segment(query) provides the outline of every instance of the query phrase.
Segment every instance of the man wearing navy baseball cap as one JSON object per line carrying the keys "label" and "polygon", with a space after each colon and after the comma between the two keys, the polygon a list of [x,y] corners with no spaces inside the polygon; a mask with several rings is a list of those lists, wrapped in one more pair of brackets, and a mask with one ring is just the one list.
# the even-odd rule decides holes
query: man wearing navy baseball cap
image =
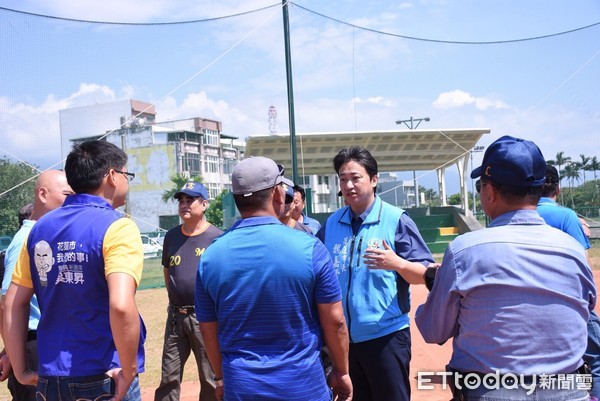
{"label": "man wearing navy baseball cap", "polygon": [[183,223],[167,232],[163,245],[162,264],[164,268],[164,278],[169,300],[164,339],[161,382],[155,392],[155,401],[180,399],[180,387],[185,363],[192,351],[196,359],[200,384],[200,400],[216,400],[216,385],[195,315],[194,304],[195,281],[198,264],[205,250],[222,231],[209,223],[204,216],[208,205],[208,192],[203,184],[189,180],[174,196],[178,203],[179,215]]}
{"label": "man wearing navy baseball cap", "polygon": [[482,165],[473,170],[470,177],[479,178],[477,185],[483,209],[491,221],[489,228],[460,235],[448,247],[427,300],[416,312],[416,323],[426,342],[442,344],[453,337],[453,353],[447,369],[452,373],[448,378],[456,400],[551,400],[588,400],[587,386],[591,386],[591,376],[582,373],[582,360],[587,344],[587,319],[596,302],[596,291],[592,275],[583,248],[570,236],[545,224],[536,209],[545,180],[546,163],[540,150],[533,142],[509,136],[503,136],[490,145],[484,155]]}

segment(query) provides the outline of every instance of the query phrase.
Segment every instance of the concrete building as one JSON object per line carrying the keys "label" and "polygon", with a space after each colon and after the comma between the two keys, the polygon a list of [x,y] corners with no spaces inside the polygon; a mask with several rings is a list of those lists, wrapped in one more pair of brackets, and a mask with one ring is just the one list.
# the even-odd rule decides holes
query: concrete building
{"label": "concrete building", "polygon": [[130,190],[127,204],[124,211],[132,216],[142,232],[171,228],[179,223],[177,204],[171,200],[165,203],[162,199],[163,193],[173,187],[172,176],[180,174],[186,177],[202,176],[203,182],[209,191],[209,196],[212,200],[224,189],[231,189],[231,173],[234,166],[244,155],[244,145],[234,137],[222,134],[221,122],[197,117],[173,121],[156,122],[156,112],[153,105],[135,100],[127,100],[112,103],[87,106],[60,110],[59,114],[60,120],[62,155],[64,160],[74,144],[93,139],[104,139],[124,149],[129,157],[128,170],[136,174],[136,178],[130,183]]}

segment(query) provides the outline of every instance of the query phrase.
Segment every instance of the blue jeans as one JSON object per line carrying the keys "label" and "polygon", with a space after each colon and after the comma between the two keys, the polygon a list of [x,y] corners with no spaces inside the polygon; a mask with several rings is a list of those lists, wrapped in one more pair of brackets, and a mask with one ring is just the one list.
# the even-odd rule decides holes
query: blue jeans
{"label": "blue jeans", "polygon": [[[96,376],[63,377],[51,376],[44,376],[39,377],[37,388],[36,399],[40,400],[83,401],[106,401],[113,397],[115,388],[113,380],[105,375],[100,375]],[[141,401],[141,394],[139,384],[139,380],[136,376],[123,400],[124,401]]]}
{"label": "blue jeans", "polygon": [[600,399],[600,319],[598,315],[594,310],[590,314],[588,322],[588,345],[583,358],[586,363],[590,366],[592,374],[592,382],[593,380],[591,394]]}

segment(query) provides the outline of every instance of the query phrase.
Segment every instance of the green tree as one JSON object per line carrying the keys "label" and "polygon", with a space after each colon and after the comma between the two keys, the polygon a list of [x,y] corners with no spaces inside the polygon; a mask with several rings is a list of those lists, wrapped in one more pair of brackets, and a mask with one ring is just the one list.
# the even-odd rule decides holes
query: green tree
{"label": "green tree", "polygon": [[179,173],[171,177],[171,182],[172,180],[173,185],[170,189],[163,191],[162,198],[161,196],[163,202],[166,203],[169,201],[174,199],[173,196],[189,181],[194,181],[200,183],[204,182],[201,176],[195,176],[188,178],[183,175]]}
{"label": "green tree", "polygon": [[575,207],[573,195],[573,188],[575,180],[580,178],[579,169],[579,163],[571,163],[566,165],[564,171],[560,175],[564,175],[569,183],[570,194],[571,194],[572,207]]}
{"label": "green tree", "polygon": [[35,178],[38,174],[36,170],[30,166],[24,163],[13,164],[5,158],[0,160],[0,235],[6,235],[11,236],[15,234],[18,229],[18,212],[21,207],[29,203],[33,202],[33,194],[35,183]]}
{"label": "green tree", "polygon": [[424,193],[424,197],[426,202],[429,206],[440,206],[441,202],[437,192],[430,188],[426,189],[424,187],[420,187],[420,192]]}
{"label": "green tree", "polygon": [[597,180],[597,176],[595,172],[600,171],[600,162],[599,162],[597,157],[595,156],[593,157],[592,157],[588,165],[587,166],[587,171],[589,171],[593,172],[594,178],[594,180]]}
{"label": "green tree", "polygon": [[223,228],[223,212],[222,201],[224,196],[228,193],[228,189],[224,189],[220,194],[215,197],[215,198],[210,204],[205,214],[208,221],[216,227]]}
{"label": "green tree", "polygon": [[458,192],[457,194],[450,195],[450,196],[448,199],[448,204],[451,205],[461,205],[462,201],[461,196]]}
{"label": "green tree", "polygon": [[590,161],[591,161],[591,157],[585,156],[584,154],[580,154],[581,161],[580,163],[580,167],[582,171],[583,175],[583,184],[585,185],[586,180],[585,173],[588,169]]}
{"label": "green tree", "polygon": [[[562,170],[562,166],[570,162],[571,158],[567,156],[564,156],[564,152],[563,151],[556,153],[556,159],[554,160],[549,160],[548,163],[554,165],[558,166],[559,178],[559,185],[561,185],[562,177],[563,175]],[[563,203],[563,195],[561,192],[561,203]]]}

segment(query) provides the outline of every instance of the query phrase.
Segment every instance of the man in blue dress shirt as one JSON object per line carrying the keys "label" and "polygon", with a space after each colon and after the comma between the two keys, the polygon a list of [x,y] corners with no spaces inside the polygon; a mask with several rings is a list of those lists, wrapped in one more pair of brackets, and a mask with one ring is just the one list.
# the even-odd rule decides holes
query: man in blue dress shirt
{"label": "man in blue dress shirt", "polygon": [[427,342],[441,344],[453,337],[453,352],[449,365],[451,384],[455,386],[455,399],[482,400],[587,400],[586,383],[576,382],[587,343],[587,320],[596,303],[596,289],[583,247],[568,234],[546,225],[536,210],[545,178],[546,163],[538,147],[529,141],[504,135],[486,150],[482,165],[471,172],[471,178],[481,177],[477,184],[483,209],[491,220],[489,228],[460,236],[449,245],[426,303],[417,309],[416,324]]}

